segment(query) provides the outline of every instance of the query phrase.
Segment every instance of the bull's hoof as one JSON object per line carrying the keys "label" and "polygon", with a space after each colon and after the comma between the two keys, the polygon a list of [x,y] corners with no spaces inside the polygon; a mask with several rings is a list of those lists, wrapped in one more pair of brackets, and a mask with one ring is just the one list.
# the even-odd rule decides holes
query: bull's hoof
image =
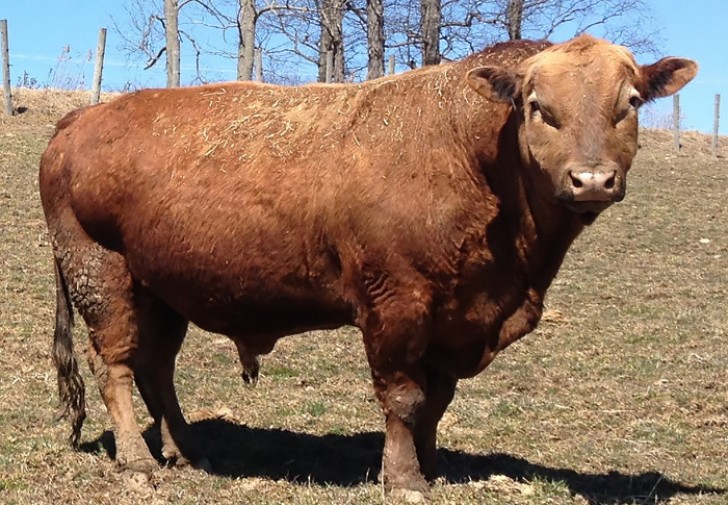
{"label": "bull's hoof", "polygon": [[175,466],[186,466],[190,464],[189,460],[183,456],[180,450],[177,445],[170,441],[166,441],[163,445],[161,453],[164,459]]}
{"label": "bull's hoof", "polygon": [[255,366],[245,367],[241,375],[242,378],[245,384],[249,386],[254,387],[258,384],[259,376],[259,367],[256,362]]}
{"label": "bull's hoof", "polygon": [[178,448],[175,445],[174,448],[165,447],[162,452],[163,457],[172,465],[177,468],[193,467],[193,468],[204,471],[207,473],[212,473],[213,471],[212,467],[207,458],[203,456],[199,456],[192,459],[192,460],[182,455]]}
{"label": "bull's hoof", "polygon": [[420,504],[427,503],[429,499],[429,489],[426,493],[421,491],[406,489],[395,489],[391,492],[393,497],[406,503]]}
{"label": "bull's hoof", "polygon": [[137,459],[130,459],[126,460],[122,459],[117,459],[117,466],[122,470],[126,470],[139,473],[150,474],[159,469],[159,464],[154,458],[139,458]]}
{"label": "bull's hoof", "polygon": [[[385,489],[391,491],[392,496],[402,500],[407,503],[425,503],[430,497],[430,487],[426,480],[420,474],[406,478],[399,477],[395,479],[389,479],[385,477]],[[380,479],[381,482],[381,474]]]}
{"label": "bull's hoof", "polygon": [[205,469],[205,465],[209,465],[203,451],[199,447],[195,442],[192,442],[190,437],[185,433],[178,435],[177,441],[170,435],[168,430],[162,430],[163,445],[161,453],[168,465],[178,468],[191,467]]}
{"label": "bull's hoof", "polygon": [[203,457],[195,462],[193,466],[196,469],[204,471],[205,473],[212,474],[213,470],[212,466],[207,458]]}
{"label": "bull's hoof", "polygon": [[176,454],[174,455],[164,455],[165,459],[167,460],[168,464],[177,468],[183,468],[193,466],[192,462],[188,459],[180,455]]}

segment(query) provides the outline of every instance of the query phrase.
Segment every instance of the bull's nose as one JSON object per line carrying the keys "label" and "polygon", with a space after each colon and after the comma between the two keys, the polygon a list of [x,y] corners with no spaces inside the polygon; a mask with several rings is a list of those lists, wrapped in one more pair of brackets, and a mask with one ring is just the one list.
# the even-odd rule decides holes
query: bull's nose
{"label": "bull's nose", "polygon": [[617,195],[618,190],[617,185],[617,173],[615,169],[611,171],[569,171],[568,174],[574,201],[609,201],[614,200]]}

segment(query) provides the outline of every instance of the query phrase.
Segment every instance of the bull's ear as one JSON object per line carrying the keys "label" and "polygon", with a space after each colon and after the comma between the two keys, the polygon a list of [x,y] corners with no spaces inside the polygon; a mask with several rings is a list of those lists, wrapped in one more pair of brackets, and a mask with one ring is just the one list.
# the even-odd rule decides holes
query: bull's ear
{"label": "bull's ear", "polygon": [[499,67],[490,66],[476,68],[469,71],[466,76],[467,84],[474,90],[481,95],[494,101],[507,102],[511,102],[517,98],[520,93],[520,78],[514,73],[510,71]]}
{"label": "bull's ear", "polygon": [[666,57],[653,64],[642,67],[643,80],[642,85],[643,89],[639,90],[643,99],[647,101],[663,97],[669,96],[677,92],[694,78],[698,71],[698,64],[694,61],[687,59],[672,57]]}

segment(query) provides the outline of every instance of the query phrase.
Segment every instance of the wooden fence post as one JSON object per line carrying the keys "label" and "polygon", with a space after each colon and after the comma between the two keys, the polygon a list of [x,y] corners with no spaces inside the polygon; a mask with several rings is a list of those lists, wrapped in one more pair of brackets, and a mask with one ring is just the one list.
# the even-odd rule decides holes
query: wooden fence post
{"label": "wooden fence post", "polygon": [[93,80],[92,85],[91,104],[97,104],[100,100],[100,96],[102,77],[104,56],[105,52],[106,36],[107,32],[106,28],[101,28],[99,32],[98,44],[97,46]]}
{"label": "wooden fence post", "polygon": [[388,63],[389,75],[393,75],[395,72],[395,58],[393,55],[389,55]]}
{"label": "wooden fence post", "polygon": [[719,123],[720,115],[720,101],[721,95],[719,94],[715,94],[714,113],[713,135],[712,144],[712,149],[713,155],[717,156],[718,154]]}
{"label": "wooden fence post", "polygon": [[262,49],[257,47],[254,51],[255,81],[262,82],[263,80],[262,56]]}
{"label": "wooden fence post", "polygon": [[12,99],[10,83],[10,70],[9,55],[8,32],[7,20],[0,20],[0,49],[2,53],[2,71],[3,85],[4,107],[5,115],[12,116],[13,112]]}
{"label": "wooden fence post", "polygon": [[673,131],[674,147],[676,151],[680,151],[680,115],[679,94],[675,94],[673,97]]}

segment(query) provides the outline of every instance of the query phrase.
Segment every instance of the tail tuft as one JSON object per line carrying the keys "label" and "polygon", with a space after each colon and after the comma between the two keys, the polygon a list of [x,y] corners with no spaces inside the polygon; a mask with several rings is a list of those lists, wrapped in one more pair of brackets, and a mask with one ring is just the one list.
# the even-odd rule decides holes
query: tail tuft
{"label": "tail tuft", "polygon": [[86,417],[85,406],[85,388],[83,380],[79,372],[72,339],[73,313],[68,288],[58,261],[56,260],[55,267],[57,307],[56,308],[56,323],[54,335],[52,353],[53,361],[57,371],[59,399],[59,406],[57,412],[58,419],[63,418],[70,419],[72,426],[72,432],[69,438],[72,447],[78,448],[80,440],[82,426]]}

